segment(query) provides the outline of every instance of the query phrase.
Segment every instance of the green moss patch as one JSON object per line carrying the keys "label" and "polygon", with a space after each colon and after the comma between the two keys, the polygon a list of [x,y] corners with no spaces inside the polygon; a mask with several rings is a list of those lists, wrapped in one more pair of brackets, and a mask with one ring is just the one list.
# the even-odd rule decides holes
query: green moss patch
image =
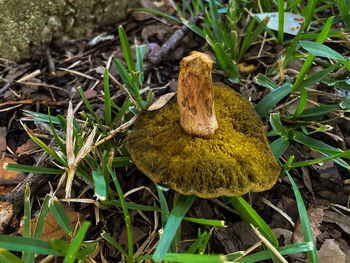
{"label": "green moss patch", "polygon": [[186,195],[196,195],[203,198],[211,198],[221,196],[239,196],[251,191],[263,191],[273,187],[279,175],[280,169],[271,151],[264,134],[262,122],[249,101],[240,94],[222,85],[214,85],[214,97],[216,114],[219,125],[219,129],[212,138],[198,138],[184,133],[179,123],[179,117],[176,99],[174,99],[158,111],[146,112],[142,113],[136,121],[132,132],[128,136],[126,146],[134,162],[139,169],[153,180]]}

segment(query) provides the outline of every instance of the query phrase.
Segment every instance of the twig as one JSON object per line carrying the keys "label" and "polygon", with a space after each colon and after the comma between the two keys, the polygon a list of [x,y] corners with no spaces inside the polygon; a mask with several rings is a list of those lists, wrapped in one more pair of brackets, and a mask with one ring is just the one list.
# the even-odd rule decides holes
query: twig
{"label": "twig", "polygon": [[[184,25],[183,26],[174,32],[172,36],[168,39],[154,55],[149,58],[150,62],[151,63],[145,66],[145,73],[146,73],[150,72],[152,68],[160,63],[164,58],[169,56],[171,51],[175,48],[177,47],[177,46],[183,38],[190,30],[188,26]],[[198,22],[202,15],[203,14],[199,13],[189,19],[189,23],[195,24],[198,23]]]}
{"label": "twig", "polygon": [[274,246],[259,232],[257,228],[255,228],[251,223],[250,225],[251,227],[255,233],[261,240],[271,251],[280,261],[284,263],[288,263],[282,256]]}

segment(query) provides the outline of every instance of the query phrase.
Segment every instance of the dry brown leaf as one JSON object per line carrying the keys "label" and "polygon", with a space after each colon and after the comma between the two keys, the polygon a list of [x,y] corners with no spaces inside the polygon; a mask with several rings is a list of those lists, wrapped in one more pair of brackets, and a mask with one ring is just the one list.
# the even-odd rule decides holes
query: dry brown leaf
{"label": "dry brown leaf", "polygon": [[337,224],[342,230],[348,234],[350,234],[350,226],[349,221],[350,223],[350,217],[346,215],[331,211],[326,210],[325,212],[324,210],[324,217],[323,221],[326,222]]}
{"label": "dry brown leaf", "polygon": [[334,239],[326,239],[324,243],[318,253],[319,261],[319,263],[345,263],[346,261],[346,256],[343,252],[335,242]]}
{"label": "dry brown leaf", "polygon": [[151,42],[150,37],[154,36],[156,37],[158,41],[162,43],[164,41],[164,37],[169,31],[169,27],[165,25],[150,25],[145,27],[144,27],[141,32],[141,35],[144,41],[149,42]]}
{"label": "dry brown leaf", "polygon": [[40,148],[32,139],[28,139],[25,143],[18,147],[16,151],[16,154],[21,155],[23,155],[31,151],[34,151],[39,149]]}
{"label": "dry brown leaf", "polygon": [[89,100],[89,99],[93,99],[97,97],[97,91],[92,89],[89,89],[85,91],[84,92],[85,97]]}
{"label": "dry brown leaf", "polygon": [[10,163],[17,164],[14,160],[8,157],[6,157],[2,160],[0,160],[0,185],[16,185],[21,182],[23,181],[26,176],[24,173],[16,171],[8,170],[4,169],[3,166],[6,163]]}
{"label": "dry brown leaf", "polygon": [[[307,211],[313,235],[315,241],[317,241],[317,238],[321,233],[320,229],[319,231],[319,226],[323,219],[324,212],[323,209],[319,208],[310,207]],[[297,243],[304,242],[304,239],[300,222],[299,218],[295,226],[293,236],[293,243]]]}
{"label": "dry brown leaf", "polygon": [[148,111],[151,111],[158,110],[167,104],[172,97],[176,94],[175,92],[171,92],[166,94],[165,94],[158,98],[148,109]]}
{"label": "dry brown leaf", "polygon": [[[139,241],[146,236],[146,233],[140,229],[136,227],[132,227],[133,240],[133,244],[135,244]],[[126,227],[124,226],[119,236],[118,237],[118,243],[121,245],[127,245],[128,243]]]}
{"label": "dry brown leaf", "polygon": [[[69,240],[70,239],[69,235],[66,234],[59,225],[51,212],[48,212],[47,216],[46,216],[44,225],[40,239],[45,241],[49,241],[54,238],[59,239]],[[72,223],[74,229],[79,222],[80,226],[85,220],[85,219],[84,215],[78,212],[70,210],[65,210],[70,222]],[[35,216],[37,217],[31,219],[31,226],[32,224],[31,231],[31,236],[33,236],[34,231],[34,227],[37,221],[39,216]],[[19,235],[23,235],[23,226],[21,226],[18,231]]]}
{"label": "dry brown leaf", "polygon": [[293,232],[287,229],[279,228],[273,228],[272,231],[278,240],[282,236],[284,240],[284,245],[288,245],[292,244],[292,238]]}
{"label": "dry brown leaf", "polygon": [[0,194],[6,194],[12,191],[15,187],[16,186],[0,186]]}
{"label": "dry brown leaf", "polygon": [[311,180],[308,168],[306,167],[301,167],[302,171],[302,175],[303,181],[305,185],[309,192],[313,195],[313,196],[315,200],[315,197],[313,189]]}

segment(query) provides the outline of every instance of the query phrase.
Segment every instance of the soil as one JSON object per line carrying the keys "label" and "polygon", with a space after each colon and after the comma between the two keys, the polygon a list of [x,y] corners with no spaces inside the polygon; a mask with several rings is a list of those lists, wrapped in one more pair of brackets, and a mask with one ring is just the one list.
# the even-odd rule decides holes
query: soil
{"label": "soil", "polygon": [[[5,146],[2,151],[2,156],[11,158],[21,164],[37,165],[38,158],[42,153],[31,143],[20,121],[30,111],[48,113],[48,106],[52,115],[60,114],[65,116],[68,106],[68,101],[72,100],[74,106],[80,105],[79,110],[86,110],[76,89],[81,86],[97,115],[103,117],[104,105],[100,95],[103,90],[103,68],[112,57],[123,59],[121,47],[116,26],[101,29],[61,46],[52,46],[48,49],[34,54],[30,59],[16,63],[0,59],[0,126],[3,131],[0,135],[0,145]],[[328,161],[324,163],[291,170],[291,174],[300,190],[314,226],[318,249],[330,242],[325,240],[332,239],[341,251],[336,255],[346,254],[348,263],[350,258],[350,188],[348,171],[332,161]],[[222,199],[208,200],[197,198],[189,213],[193,217],[225,220],[227,228],[200,226],[193,223],[184,222],[182,226],[181,252],[197,238],[198,228],[211,233],[208,251],[212,253],[226,254],[245,250],[259,241],[258,237]],[[291,185],[287,177],[282,177],[271,190],[260,193],[252,193],[244,197],[276,233],[281,245],[302,241],[296,203]],[[146,86],[154,90],[155,97],[176,90],[180,59],[194,49],[214,56],[205,42],[193,33],[186,33],[172,51],[154,65],[150,66],[145,76]],[[242,73],[240,85],[228,83],[220,70],[214,70],[214,79],[225,83],[254,102],[259,102],[269,91],[253,81],[255,75],[268,71],[266,65],[271,65],[284,48],[272,42],[266,42],[261,57],[252,60],[260,50],[260,44],[255,45],[248,51],[243,59],[248,65],[254,65],[254,70]],[[155,19],[148,15],[134,12],[127,21],[122,22],[130,42],[136,41],[147,45],[146,64],[151,65],[150,58],[180,26],[159,18]],[[92,225],[88,233],[87,240],[98,240],[103,229],[125,247],[126,241],[126,230],[121,211],[105,209],[99,210],[99,219],[95,215],[94,205],[87,203],[70,203],[70,209],[81,212]],[[134,233],[135,250],[140,255],[151,254],[158,239],[158,230],[160,226],[160,215],[152,212],[139,212],[131,210],[131,217]],[[134,167],[126,169],[121,167],[117,172],[124,193],[136,188],[126,199],[139,204],[150,205],[158,204],[152,193],[156,193],[154,183]],[[315,135],[316,138],[342,150],[350,149],[350,122],[343,118],[337,118],[328,124],[334,127],[332,131]],[[316,153],[298,143],[292,143],[288,150],[282,157],[287,160],[293,154],[296,161],[312,159],[318,157]],[[100,240],[100,253],[94,258],[98,262],[102,262],[101,255],[109,262],[121,261],[121,255],[109,244]],[[73,197],[94,199],[94,191],[78,179],[73,186]],[[1,222],[4,234],[16,234],[23,212],[20,209],[11,222]],[[43,140],[48,143],[50,136],[39,123],[25,122],[34,132],[41,135]],[[111,82],[111,95],[118,106],[126,97],[125,93]],[[40,201],[50,189],[47,183],[34,182],[38,191],[31,190]],[[112,37],[91,45],[91,40],[102,34]],[[303,262],[306,255],[296,255],[287,259],[292,262]],[[59,177],[47,178],[53,186],[57,185]],[[112,62],[110,69],[112,75],[117,76],[116,68]],[[168,199],[172,200],[174,192],[170,190],[166,195]],[[33,211],[39,209],[38,201],[33,202]],[[282,211],[289,216],[289,220],[278,211]],[[14,180],[7,185],[15,185],[19,182]],[[321,85],[314,88],[324,89]],[[280,81],[277,75],[275,82]],[[295,69],[301,65],[296,63]],[[24,79],[31,74],[30,79]]]}

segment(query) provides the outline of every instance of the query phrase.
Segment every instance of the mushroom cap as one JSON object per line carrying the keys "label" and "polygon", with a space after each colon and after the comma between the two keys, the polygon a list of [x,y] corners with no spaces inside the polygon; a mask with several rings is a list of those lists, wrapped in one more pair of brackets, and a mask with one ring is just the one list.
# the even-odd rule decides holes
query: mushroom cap
{"label": "mushroom cap", "polygon": [[280,168],[274,157],[264,134],[262,122],[249,101],[240,94],[222,84],[214,84],[214,101],[219,128],[211,138],[199,138],[185,133],[180,126],[178,109],[176,99],[172,100],[162,108],[157,111],[146,111],[140,114],[134,125],[132,132],[127,136],[126,147],[138,169],[156,182],[167,186],[185,195],[194,195],[204,198],[212,198],[222,196],[239,196],[251,191],[257,192],[270,189],[276,182],[280,172]]}

